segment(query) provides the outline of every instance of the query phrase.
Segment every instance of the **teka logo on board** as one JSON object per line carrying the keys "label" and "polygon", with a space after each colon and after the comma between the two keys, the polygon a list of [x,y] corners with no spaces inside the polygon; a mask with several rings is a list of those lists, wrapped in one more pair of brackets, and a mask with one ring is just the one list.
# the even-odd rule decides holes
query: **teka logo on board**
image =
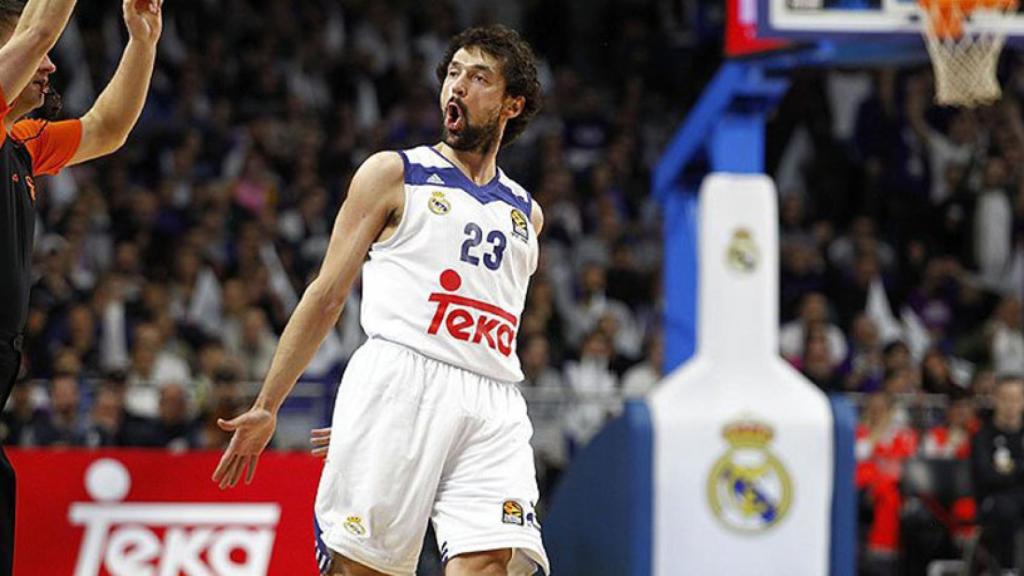
{"label": "teka logo on board", "polygon": [[74,576],[129,576],[185,575],[190,576],[263,576],[267,573],[280,513],[278,504],[127,503],[122,502],[130,489],[131,477],[126,468],[115,459],[99,459],[86,470],[86,490],[95,502],[75,502],[70,505],[69,518],[72,524],[85,527]]}

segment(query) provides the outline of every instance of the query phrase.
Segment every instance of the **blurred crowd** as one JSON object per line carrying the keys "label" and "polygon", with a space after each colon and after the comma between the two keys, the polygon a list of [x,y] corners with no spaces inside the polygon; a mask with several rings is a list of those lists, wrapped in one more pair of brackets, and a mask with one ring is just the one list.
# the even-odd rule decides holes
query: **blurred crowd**
{"label": "blurred crowd", "polygon": [[[518,340],[542,474],[559,469],[628,398],[643,396],[661,377],[661,218],[649,191],[649,171],[717,64],[721,48],[695,15],[715,3],[661,1],[392,2],[309,0],[204,0],[168,4],[154,85],[142,119],[123,152],[103,161],[67,170],[41,184],[33,302],[26,332],[25,376],[0,420],[0,441],[24,445],[220,447],[227,440],[214,421],[243,409],[269,367],[278,336],[324,254],[333,222],[354,169],[375,150],[407,148],[439,138],[440,114],[434,68],[452,34],[471,24],[500,21],[521,30],[540,56],[544,109],[524,135],[498,157],[503,169],[530,190],[546,212],[540,266],[531,286]],[[1021,296],[1024,289],[1024,66],[1009,57],[1002,68],[1006,96],[993,106],[966,112],[932,106],[930,73],[923,69],[821,70],[796,72],[791,90],[768,125],[768,162],[781,194],[781,354],[825,391],[856,394],[865,404],[858,444],[861,489],[873,490],[867,469],[896,454],[917,455],[936,429],[976,430],[974,408],[987,406],[998,376],[1024,372]],[[116,3],[83,3],[53,55],[67,115],[83,113],[110,76],[125,39]],[[358,284],[339,322],[305,376],[324,383],[325,398],[361,339]],[[871,544],[883,552],[895,544],[883,538]]]}
{"label": "blurred crowd", "polygon": [[[857,439],[857,485],[861,492],[863,539],[871,565],[892,567],[900,550],[904,464],[911,458],[970,460],[973,438],[993,422],[992,413],[999,410],[997,382],[1016,381],[1012,396],[1016,398],[1024,365],[1021,298],[1024,290],[1024,126],[1020,103],[1024,93],[1024,63],[1008,53],[1000,69],[1005,94],[996,104],[972,110],[941,108],[932,104],[934,82],[927,68],[798,72],[792,89],[769,130],[769,158],[780,192],[781,244],[782,354],[825,391],[855,394],[862,404]],[[1018,481],[1017,449],[1004,439],[1004,447],[983,444],[972,467],[977,498],[956,504],[947,517],[966,526],[979,521],[975,508],[991,491],[985,473],[1013,485]],[[992,454],[1013,464],[996,472],[978,472],[992,467]],[[1022,406],[1014,399],[1004,411],[1020,413]],[[1020,430],[990,430],[988,437]]]}
{"label": "blurred crowd", "polygon": [[[616,410],[616,401],[596,405],[572,399],[644,394],[658,379],[661,349],[659,330],[660,216],[648,192],[650,166],[702,84],[686,74],[714,69],[697,55],[719,51],[717,44],[702,43],[691,14],[673,2],[388,2],[316,0],[207,0],[167,3],[156,74],[142,119],[122,152],[101,162],[73,168],[47,180],[38,202],[36,275],[25,342],[25,375],[0,423],[0,441],[24,445],[220,447],[226,439],[214,422],[244,408],[268,369],[279,336],[302,291],[317,270],[353,171],[370,153],[437,141],[441,124],[435,68],[452,34],[472,24],[499,21],[519,29],[538,51],[545,107],[526,133],[498,157],[502,168],[532,192],[547,214],[540,262],[518,336],[528,388],[546,399],[534,408],[544,433],[537,435],[542,459],[558,466]],[[116,3],[82,3],[53,55],[59,69],[52,81],[64,95],[65,115],[84,112],[108,78],[125,39]],[[304,377],[323,382],[326,401],[349,357],[364,337],[359,326],[360,286],[356,285],[338,325],[319,352]],[[671,64],[681,75],[661,73]]]}

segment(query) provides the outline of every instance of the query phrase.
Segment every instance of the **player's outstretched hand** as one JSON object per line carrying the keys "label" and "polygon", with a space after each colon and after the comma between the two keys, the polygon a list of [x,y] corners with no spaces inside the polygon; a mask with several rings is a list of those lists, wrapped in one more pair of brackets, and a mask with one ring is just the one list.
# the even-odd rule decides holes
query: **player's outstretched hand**
{"label": "player's outstretched hand", "polygon": [[221,489],[235,486],[245,472],[245,483],[251,483],[261,453],[269,443],[276,428],[276,415],[265,409],[253,408],[231,420],[218,419],[217,424],[224,431],[235,432],[212,477],[214,482],[218,482]]}
{"label": "player's outstretched hand", "polygon": [[318,457],[326,457],[329,445],[331,433],[331,428],[312,429],[311,434],[310,441],[313,447],[311,450],[312,455]]}
{"label": "player's outstretched hand", "polygon": [[163,0],[123,0],[123,17],[131,37],[140,41],[155,45],[161,35],[162,27],[162,16],[161,12]]}

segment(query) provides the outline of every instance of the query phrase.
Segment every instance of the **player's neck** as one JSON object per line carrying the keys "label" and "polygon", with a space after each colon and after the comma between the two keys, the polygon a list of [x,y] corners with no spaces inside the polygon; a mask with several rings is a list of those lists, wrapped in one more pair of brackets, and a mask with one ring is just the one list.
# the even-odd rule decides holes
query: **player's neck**
{"label": "player's neck", "polygon": [[464,173],[475,184],[483,186],[492,181],[496,173],[496,160],[497,150],[493,149],[483,152],[456,150],[442,141],[436,145],[435,149]]}

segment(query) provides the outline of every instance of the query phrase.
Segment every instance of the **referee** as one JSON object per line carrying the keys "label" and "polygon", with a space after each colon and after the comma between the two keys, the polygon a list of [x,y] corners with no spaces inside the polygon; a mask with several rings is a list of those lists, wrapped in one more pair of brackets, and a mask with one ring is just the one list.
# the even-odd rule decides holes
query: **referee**
{"label": "referee", "polygon": [[[79,119],[55,121],[22,118],[41,107],[44,116],[54,116],[59,109],[59,98],[49,85],[49,76],[57,70],[47,54],[60,37],[74,7],[76,0],[0,0],[0,120],[4,124],[0,136],[0,410],[5,405],[21,366],[22,332],[27,318],[31,277],[37,175],[55,174],[65,167],[106,155],[120,149],[140,115],[149,86],[162,25],[161,0],[123,0],[122,10],[130,38],[118,67],[106,88],[102,91],[92,108]],[[0,576],[11,576],[13,569],[15,517],[15,472],[0,447]]]}

